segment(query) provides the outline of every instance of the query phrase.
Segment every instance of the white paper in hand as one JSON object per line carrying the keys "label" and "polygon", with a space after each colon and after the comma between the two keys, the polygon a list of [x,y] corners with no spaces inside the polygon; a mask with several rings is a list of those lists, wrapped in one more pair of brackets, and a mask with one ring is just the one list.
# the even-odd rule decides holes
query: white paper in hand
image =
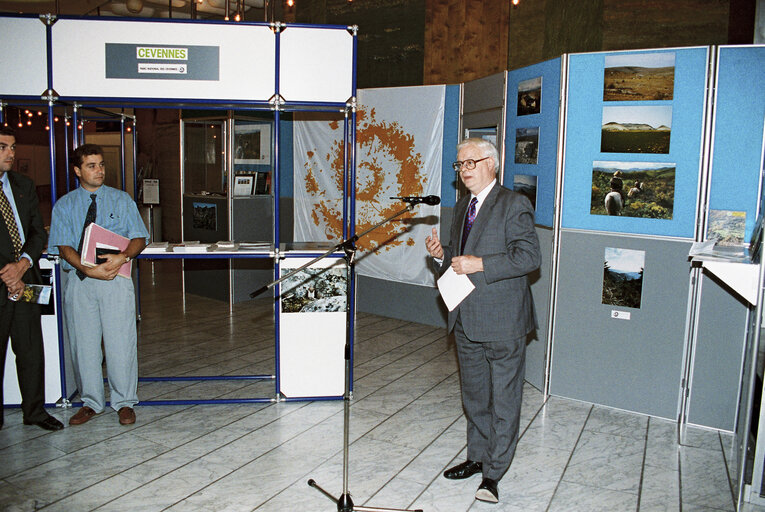
{"label": "white paper in hand", "polygon": [[445,273],[438,279],[437,284],[440,293],[449,311],[453,311],[474,289],[475,287],[466,274],[457,274],[450,266]]}

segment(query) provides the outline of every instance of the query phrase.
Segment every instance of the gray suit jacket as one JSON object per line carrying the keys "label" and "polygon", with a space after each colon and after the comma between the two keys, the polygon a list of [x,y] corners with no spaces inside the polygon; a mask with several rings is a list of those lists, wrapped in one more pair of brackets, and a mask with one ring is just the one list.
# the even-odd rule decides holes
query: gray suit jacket
{"label": "gray suit jacket", "polygon": [[[533,208],[526,197],[496,184],[489,193],[479,211],[467,240],[463,254],[481,257],[483,261],[484,271],[468,275],[476,288],[448,317],[448,329],[452,330],[459,313],[465,334],[470,339],[476,341],[498,341],[522,337],[537,327],[533,301],[527,275],[539,267],[541,259],[539,244],[535,229]],[[453,220],[450,232],[450,246],[444,246],[444,260],[439,270],[440,275],[450,266],[452,256],[458,255],[470,195],[465,195],[455,206]]]}

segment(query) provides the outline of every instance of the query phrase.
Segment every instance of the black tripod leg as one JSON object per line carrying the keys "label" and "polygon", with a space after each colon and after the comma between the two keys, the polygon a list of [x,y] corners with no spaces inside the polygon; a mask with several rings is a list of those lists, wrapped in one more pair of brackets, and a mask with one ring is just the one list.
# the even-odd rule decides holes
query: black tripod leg
{"label": "black tripod leg", "polygon": [[317,484],[314,479],[308,479],[307,484],[311,487],[315,488],[327,497],[332,501],[336,503],[338,512],[351,512],[359,509],[354,509],[354,505],[349,494],[343,494],[340,498],[336,498],[324,489]]}

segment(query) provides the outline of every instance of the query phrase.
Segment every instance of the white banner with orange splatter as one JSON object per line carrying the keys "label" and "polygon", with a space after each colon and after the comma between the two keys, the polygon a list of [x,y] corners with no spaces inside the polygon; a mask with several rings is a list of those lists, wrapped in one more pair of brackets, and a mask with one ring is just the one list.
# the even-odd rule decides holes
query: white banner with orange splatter
{"label": "white banner with orange splatter", "polygon": [[[440,195],[441,180],[443,132],[445,101],[445,86],[415,87],[360,90],[358,94],[356,145],[356,233],[360,233],[404,208],[406,204],[390,197]],[[294,241],[339,241],[342,237],[342,197],[343,123],[341,117],[331,118],[329,114],[295,114],[294,133]],[[358,240],[357,269],[358,274],[407,283],[433,286],[433,273],[428,269],[424,241],[433,226],[438,226],[439,207],[420,204],[413,209]]]}

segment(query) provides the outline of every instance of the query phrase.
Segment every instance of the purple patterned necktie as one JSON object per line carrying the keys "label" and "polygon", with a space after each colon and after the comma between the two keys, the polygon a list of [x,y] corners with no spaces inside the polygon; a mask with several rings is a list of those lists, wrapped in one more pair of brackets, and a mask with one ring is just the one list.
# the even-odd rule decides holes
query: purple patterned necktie
{"label": "purple patterned necktie", "polygon": [[468,208],[463,230],[462,239],[461,250],[460,254],[464,253],[464,250],[468,236],[471,230],[474,220],[476,216],[476,212],[477,198],[473,197],[470,203]]}

